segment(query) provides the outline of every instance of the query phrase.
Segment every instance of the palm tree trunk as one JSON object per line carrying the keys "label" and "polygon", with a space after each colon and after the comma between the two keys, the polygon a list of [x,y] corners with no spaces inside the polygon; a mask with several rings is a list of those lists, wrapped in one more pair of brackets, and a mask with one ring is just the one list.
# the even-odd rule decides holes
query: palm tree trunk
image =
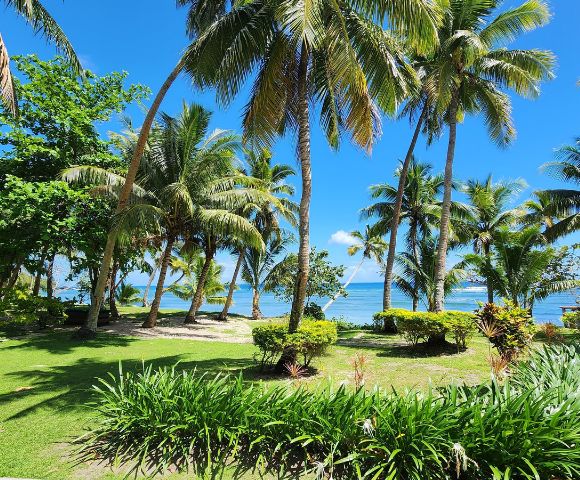
{"label": "palm tree trunk", "polygon": [[[492,303],[494,303],[494,297],[493,286],[490,280],[489,276],[486,280],[487,296],[487,302],[491,304]],[[490,264],[491,266],[491,261],[490,246],[486,243],[483,248],[486,261],[488,264],[488,269]]]}
{"label": "palm tree trunk", "polygon": [[145,307],[149,306],[148,297],[149,291],[153,281],[156,273],[158,269],[158,264],[156,261],[148,280],[144,293],[142,301],[142,306]]}
{"label": "palm tree trunk", "polygon": [[[419,256],[417,246],[417,225],[415,220],[412,220],[410,230],[409,232],[411,240],[411,247],[413,254],[415,265],[419,265]],[[418,280],[419,274],[416,270],[415,272],[413,281],[412,306],[412,311],[416,312],[418,308],[419,292],[419,284]]]}
{"label": "palm tree trunk", "polygon": [[253,288],[252,310],[252,319],[256,320],[264,317],[260,309],[260,304],[259,306],[260,298],[260,293],[258,288]]}
{"label": "palm tree trunk", "polygon": [[[122,211],[127,204],[147,141],[152,124],[162,101],[168,90],[185,65],[186,57],[182,57],[165,81],[156,96],[143,122],[122,189],[120,193],[116,213]],[[86,323],[75,336],[81,339],[94,337],[96,333],[98,317],[106,286],[109,271],[116,241],[116,232],[111,228],[109,232],[94,292],[91,296],[91,304]]]}
{"label": "palm tree trunk", "polygon": [[391,309],[392,291],[393,271],[396,254],[397,233],[399,224],[402,202],[407,175],[408,170],[421,129],[424,120],[427,115],[428,108],[427,103],[423,109],[416,126],[406,155],[400,173],[397,192],[390,229],[390,238],[385,273],[383,300],[383,310]]}
{"label": "palm tree trunk", "polygon": [[109,304],[111,315],[111,317],[115,319],[119,318],[119,312],[116,303],[116,299],[115,295],[116,291],[116,281],[119,265],[117,261],[115,261],[111,269],[109,289]]}
{"label": "palm tree trunk", "polygon": [[145,328],[152,328],[156,326],[157,318],[159,310],[161,298],[164,291],[164,284],[173,246],[175,239],[171,236],[167,239],[167,244],[162,256],[160,264],[160,272],[156,287],[155,294],[148,317],[142,325]]}
{"label": "palm tree trunk", "polygon": [[309,272],[309,213],[311,197],[311,181],[310,134],[308,97],[307,86],[307,77],[309,54],[306,44],[302,43],[298,79],[298,154],[301,166],[302,188],[299,212],[299,238],[298,267],[289,322],[289,333],[296,332],[302,318]]}
{"label": "palm tree trunk", "polygon": [[52,254],[49,260],[47,268],[47,298],[49,299],[53,298],[54,292],[54,276],[53,274],[54,270],[55,254]]}
{"label": "palm tree trunk", "polygon": [[456,141],[457,119],[458,102],[457,93],[454,93],[449,110],[449,139],[446,160],[444,175],[444,190],[440,223],[440,230],[435,271],[435,311],[438,312],[444,310],[444,286],[446,271],[446,258],[448,246],[450,215],[452,183],[453,179],[453,165]]}
{"label": "palm tree trunk", "polygon": [[[342,289],[345,290],[352,281],[364,263],[365,258],[363,255],[363,257],[343,286]],[[334,296],[323,306],[322,311],[325,312],[332,304],[337,299],[339,295],[338,294]]]}
{"label": "palm tree trunk", "polygon": [[232,278],[229,286],[227,298],[222,311],[217,318],[220,320],[227,320],[228,312],[231,306],[236,285],[238,275],[244,260],[244,250],[240,249],[238,253],[238,257]]}
{"label": "palm tree trunk", "polygon": [[202,303],[203,296],[203,292],[208,273],[215,251],[213,248],[207,250],[205,256],[205,260],[198,281],[197,288],[190,307],[185,319],[185,324],[190,324],[197,323],[196,318],[197,309],[198,310]]}

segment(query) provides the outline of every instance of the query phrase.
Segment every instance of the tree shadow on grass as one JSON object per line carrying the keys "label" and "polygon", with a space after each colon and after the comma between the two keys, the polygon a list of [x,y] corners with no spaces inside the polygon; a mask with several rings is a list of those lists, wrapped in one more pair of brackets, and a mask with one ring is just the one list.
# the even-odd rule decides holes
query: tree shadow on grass
{"label": "tree shadow on grass", "polygon": [[342,338],[337,342],[337,346],[355,349],[360,349],[377,350],[377,357],[396,358],[421,358],[438,357],[456,355],[464,351],[464,348],[458,350],[456,344],[447,343],[440,345],[430,345],[426,343],[421,343],[415,346],[411,345],[403,340],[392,335],[386,336],[382,336],[375,335],[357,338]]}
{"label": "tree shadow on grass", "polygon": [[[81,358],[71,364],[52,366],[48,369],[24,370],[12,372],[5,375],[21,380],[27,386],[19,391],[8,392],[0,395],[0,409],[6,404],[25,398],[30,399],[25,408],[10,416],[6,420],[23,417],[41,408],[47,408],[64,411],[71,411],[86,408],[89,402],[96,400],[91,386],[99,384],[97,378],[110,379],[110,374],[118,377],[119,367],[119,362],[113,361],[108,362],[91,358]],[[200,375],[205,374],[212,377],[220,373],[226,373],[235,376],[242,374],[244,380],[250,381],[259,377],[259,372],[251,358],[235,359],[221,357],[196,361],[183,361],[183,355],[175,355],[150,359],[145,362],[138,360],[123,360],[121,364],[124,372],[131,371],[135,372],[142,371],[143,366],[153,365],[153,368],[168,367],[178,364],[176,368],[180,370],[196,371]],[[58,393],[47,398],[53,391]],[[38,401],[33,400],[38,397]]]}

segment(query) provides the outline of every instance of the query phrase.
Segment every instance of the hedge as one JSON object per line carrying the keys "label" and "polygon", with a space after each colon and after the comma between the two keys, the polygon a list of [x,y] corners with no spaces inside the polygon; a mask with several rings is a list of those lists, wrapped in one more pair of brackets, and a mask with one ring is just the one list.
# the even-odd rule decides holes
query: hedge
{"label": "hedge", "polygon": [[456,311],[430,312],[416,312],[396,308],[377,313],[373,316],[375,328],[380,328],[386,324],[394,324],[401,335],[415,347],[421,340],[426,341],[430,338],[441,338],[448,334],[452,336],[458,348],[465,348],[468,340],[476,330],[475,315],[469,312]]}

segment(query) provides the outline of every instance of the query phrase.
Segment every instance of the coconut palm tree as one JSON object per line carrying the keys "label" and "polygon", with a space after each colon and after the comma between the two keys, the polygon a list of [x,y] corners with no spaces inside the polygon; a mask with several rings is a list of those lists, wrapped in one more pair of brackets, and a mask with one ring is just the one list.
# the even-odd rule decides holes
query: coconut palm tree
{"label": "coconut palm tree", "polygon": [[[398,189],[386,183],[370,186],[371,198],[380,200],[361,210],[361,218],[377,218],[376,228],[381,235],[387,234],[392,225],[392,220],[395,210],[399,207],[399,221],[407,223],[408,227],[406,238],[407,248],[418,260],[418,251],[417,246],[420,239],[430,234],[431,230],[437,225],[440,217],[440,202],[437,198],[443,186],[443,177],[439,174],[433,175],[431,165],[424,163],[418,162],[413,158],[409,165],[400,204],[397,206]],[[384,311],[390,307],[390,299],[391,277],[387,275],[389,266],[387,262],[385,269],[383,304]],[[404,168],[400,165],[395,172],[395,177],[400,177]],[[417,301],[413,302],[413,308],[417,309]],[[417,299],[417,294],[412,298]]]}
{"label": "coconut palm tree", "polygon": [[[516,305],[532,310],[535,301],[542,300],[551,294],[568,290],[578,287],[578,282],[570,279],[551,279],[547,281],[542,280],[556,254],[554,248],[548,246],[539,226],[525,227],[518,231],[512,231],[506,227],[500,228],[495,234],[493,264],[488,273],[490,281],[494,289],[501,297],[509,299]],[[487,268],[486,259],[480,255],[468,253],[465,257],[465,263],[480,268]]]}
{"label": "coconut palm tree", "polygon": [[[6,6],[15,10],[33,29],[37,33],[41,33],[47,40],[55,45],[59,51],[65,55],[76,73],[82,73],[82,67],[73,47],[60,27],[54,19],[39,0],[3,0]],[[0,32],[0,99],[6,109],[16,115],[18,109],[17,98],[17,94],[10,69],[10,59],[6,45]]]}
{"label": "coconut palm tree", "polygon": [[263,291],[269,291],[271,284],[269,275],[276,263],[276,259],[285,249],[292,240],[291,236],[282,233],[279,235],[271,235],[265,240],[266,248],[262,251],[250,248],[245,250],[244,259],[242,270],[242,278],[251,286],[253,295],[252,300],[252,319],[258,319],[263,317],[262,313],[260,309],[260,296]]}
{"label": "coconut palm tree", "polygon": [[558,211],[556,203],[552,201],[552,197],[549,192],[543,191],[533,192],[532,198],[524,202],[521,208],[528,212],[524,214],[521,219],[521,223],[526,226],[532,226],[536,225],[542,227],[546,230],[554,226],[555,223],[559,220],[562,213]]}
{"label": "coconut palm tree", "polygon": [[[344,284],[341,290],[345,291],[348,286],[356,276],[366,259],[373,259],[376,263],[381,264],[383,260],[383,256],[388,246],[380,234],[376,225],[370,227],[367,223],[364,233],[359,231],[352,231],[350,234],[357,242],[347,248],[347,252],[351,257],[362,251],[362,258]],[[323,306],[322,311],[325,312],[339,296],[335,295]]]}
{"label": "coconut palm tree", "polygon": [[[540,194],[547,197],[552,205],[552,212],[555,212],[554,216],[561,219],[553,225],[547,225],[545,236],[550,240],[554,240],[570,233],[580,230],[580,190],[571,188],[569,189],[563,189],[545,190]],[[558,149],[556,153],[558,160],[544,165],[543,169],[558,179],[571,182],[580,185],[580,139],[579,137],[574,145],[565,146]]]}
{"label": "coconut palm tree", "polygon": [[[435,311],[436,307],[435,299],[436,283],[435,272],[437,248],[437,239],[431,236],[426,236],[419,240],[417,246],[418,256],[410,252],[403,252],[397,255],[396,263],[398,272],[394,275],[394,281],[401,292],[413,300],[413,310],[416,310],[419,299],[423,297],[428,311]],[[459,264],[446,271],[444,295],[448,295],[466,278],[467,272]]]}
{"label": "coconut palm tree", "polygon": [[515,137],[515,131],[511,116],[511,104],[508,96],[503,90],[510,89],[523,96],[533,98],[539,96],[539,82],[553,77],[554,56],[550,51],[535,50],[507,49],[506,45],[523,33],[547,24],[550,17],[548,6],[541,0],[528,0],[519,6],[496,13],[501,2],[496,0],[444,0],[449,4],[445,11],[442,25],[438,31],[439,41],[437,50],[425,59],[430,65],[424,84],[428,97],[432,100],[436,114],[442,118],[449,127],[449,137],[446,156],[444,188],[436,272],[437,282],[436,311],[444,309],[444,290],[446,259],[448,249],[453,166],[458,123],[467,114],[483,114],[491,139],[500,146],[505,146]]}
{"label": "coconut palm tree", "polygon": [[[465,210],[466,214],[458,223],[457,228],[463,238],[472,243],[475,254],[481,253],[489,264],[491,261],[491,249],[495,234],[500,228],[512,225],[524,214],[520,208],[508,209],[507,204],[519,194],[527,186],[524,180],[506,181],[494,183],[490,174],[485,181],[470,180],[463,185],[460,190],[467,196],[469,208]],[[493,304],[493,287],[490,281],[486,281],[488,302]]]}
{"label": "coconut palm tree", "polygon": [[[290,166],[282,164],[278,165],[272,165],[272,155],[268,149],[261,149],[257,151],[247,150],[245,155],[248,168],[246,174],[251,177],[260,180],[260,188],[277,198],[283,208],[277,208],[269,203],[258,205],[248,205],[246,213],[256,227],[261,233],[263,238],[267,239],[272,235],[280,236],[282,231],[280,221],[283,217],[292,227],[297,225],[296,215],[298,211],[298,205],[288,197],[294,195],[295,191],[294,187],[286,183],[288,177],[296,173]],[[237,257],[232,279],[229,284],[227,300],[218,318],[225,321],[233,299],[233,293],[236,287],[237,278],[243,264],[245,252],[245,246],[237,241],[231,246]]]}
{"label": "coconut palm tree", "polygon": [[138,302],[140,299],[140,290],[131,284],[128,284],[122,281],[117,289],[115,293],[115,297],[118,302],[122,305],[131,305]]}
{"label": "coconut palm tree", "polygon": [[247,140],[257,144],[270,144],[276,136],[292,131],[297,134],[297,153],[301,168],[302,182],[299,222],[299,267],[288,329],[295,332],[302,317],[309,267],[309,211],[312,185],[310,151],[311,121],[310,104],[319,104],[321,124],[329,144],[337,149],[342,132],[348,132],[355,143],[369,150],[380,131],[379,110],[392,113],[414,83],[414,71],[406,65],[401,42],[377,24],[387,18],[397,33],[405,32],[409,43],[417,44],[425,52],[434,45],[438,13],[432,2],[425,0],[388,0],[380,2],[290,2],[279,0],[252,0],[238,4],[209,27],[199,39],[189,59],[188,68],[198,85],[215,85],[219,101],[227,104],[236,96],[250,75],[255,78],[243,119],[244,133]]}

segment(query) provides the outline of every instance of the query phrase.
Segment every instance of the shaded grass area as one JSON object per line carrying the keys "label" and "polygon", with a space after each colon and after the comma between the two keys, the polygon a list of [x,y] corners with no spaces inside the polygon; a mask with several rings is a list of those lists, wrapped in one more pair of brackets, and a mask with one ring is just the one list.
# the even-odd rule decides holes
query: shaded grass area
{"label": "shaded grass area", "polygon": [[[219,372],[242,373],[245,379],[270,384],[291,381],[273,377],[263,377],[253,361],[254,345],[172,339],[140,339],[123,336],[102,334],[89,343],[79,343],[70,339],[70,332],[62,331],[0,342],[0,463],[0,475],[33,478],[121,478],[106,468],[92,468],[72,465],[72,448],[69,442],[90,426],[95,414],[87,405],[92,399],[90,388],[95,382],[95,377],[105,377],[110,372],[117,372],[120,360],[125,370],[142,368],[143,363],[159,366],[180,363],[181,368],[214,374]],[[341,332],[339,343],[315,364],[319,374],[299,382],[313,389],[324,381],[337,385],[343,382],[353,383],[352,357],[357,353],[365,355],[367,359],[364,375],[367,388],[376,384],[384,388],[424,388],[430,384],[440,385],[454,381],[476,383],[488,377],[489,371],[486,361],[489,346],[484,338],[476,337],[465,352],[441,351],[434,354],[422,348],[412,349],[397,336],[384,336],[358,330]],[[178,312],[163,312],[167,315],[183,315]],[[126,312],[137,315],[141,312]]]}

